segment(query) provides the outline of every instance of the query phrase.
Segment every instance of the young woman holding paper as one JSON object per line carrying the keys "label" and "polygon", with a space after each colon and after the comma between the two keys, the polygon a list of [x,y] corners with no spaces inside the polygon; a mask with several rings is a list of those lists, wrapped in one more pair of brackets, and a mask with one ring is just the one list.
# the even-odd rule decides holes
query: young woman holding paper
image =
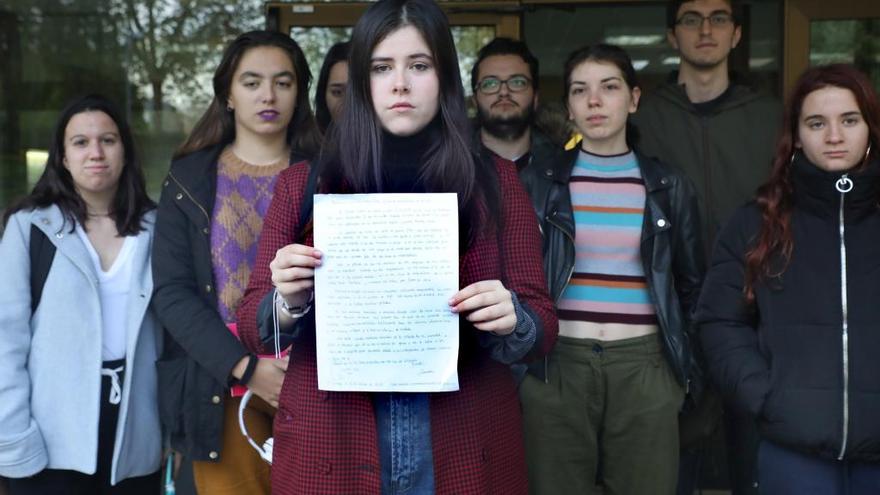
{"label": "young woman holding paper", "polygon": [[171,437],[172,446],[193,460],[194,482],[200,494],[269,494],[268,466],[239,432],[237,417],[240,398],[230,394],[230,385],[246,385],[264,401],[253,401],[244,416],[252,435],[261,442],[270,435],[273,410],[284,375],[286,360],[264,359],[248,352],[231,331],[235,328],[235,312],[243,294],[256,253],[257,237],[279,172],[316,150],[318,134],[307,98],[311,75],[301,48],[286,35],[267,31],[254,31],[240,35],[227,48],[213,78],[214,100],[174,158],[160,199],[153,252],[155,287],[154,305],[166,330],[165,348],[158,364],[163,422]]}
{"label": "young woman holding paper", "polygon": [[310,166],[304,163],[283,172],[265,220],[256,266],[238,316],[243,338],[252,351],[261,349],[272,335],[272,313],[279,315],[281,330],[295,339],[274,425],[275,447],[272,474],[273,489],[278,493],[487,493],[526,494],[527,487],[518,402],[509,363],[545,354],[555,341],[556,321],[541,270],[540,236],[533,210],[510,162],[484,163],[471,152],[464,96],[453,41],[445,15],[433,0],[382,0],[371,6],[354,27],[349,85],[343,109],[319,162],[318,193],[453,192],[458,193],[461,291],[449,295],[448,310],[460,315],[459,391],[444,393],[391,393],[329,392],[318,390],[315,348],[315,317],[309,309],[313,296],[313,271],[320,268],[323,254],[312,247],[311,224],[299,225]]}

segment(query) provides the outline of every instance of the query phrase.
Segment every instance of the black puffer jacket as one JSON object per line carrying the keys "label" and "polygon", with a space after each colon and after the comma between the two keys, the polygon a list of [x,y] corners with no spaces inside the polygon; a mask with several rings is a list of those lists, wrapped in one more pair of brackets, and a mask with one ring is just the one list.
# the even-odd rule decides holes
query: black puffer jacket
{"label": "black puffer jacket", "polygon": [[746,305],[743,297],[744,257],[757,235],[763,218],[754,202],[739,209],[720,235],[698,308],[701,337],[713,379],[733,403],[757,417],[760,433],[768,440],[821,457],[880,462],[880,268],[880,166],[875,163],[866,170],[848,175],[854,187],[847,193],[838,192],[836,184],[842,173],[825,173],[800,157],[793,165],[794,208],[791,221],[794,247],[791,259],[781,278],[756,285],[754,304]]}
{"label": "black puffer jacket", "polygon": [[[705,264],[696,194],[690,181],[680,173],[650,158],[636,154],[647,192],[641,240],[642,263],[662,334],[666,354],[677,379],[694,397],[702,387],[698,368],[692,364],[693,356],[691,345],[691,313],[697,302]],[[527,167],[520,175],[538,215],[543,237],[544,268],[552,299],[557,302],[568,283],[575,263],[575,225],[569,186],[570,175],[578,155],[578,149],[560,153],[557,160],[550,161],[543,167]],[[531,365],[528,371],[542,379],[546,377],[546,362]]]}

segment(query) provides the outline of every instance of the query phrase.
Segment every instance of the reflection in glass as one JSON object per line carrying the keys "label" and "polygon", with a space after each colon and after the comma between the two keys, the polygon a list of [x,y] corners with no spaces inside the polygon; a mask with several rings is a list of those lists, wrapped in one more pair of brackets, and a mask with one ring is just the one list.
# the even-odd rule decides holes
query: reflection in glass
{"label": "reflection in glass", "polygon": [[840,62],[852,64],[868,75],[874,84],[875,88],[880,89],[880,19],[860,19],[858,20],[828,20],[812,21],[810,27],[810,65],[816,65]]}
{"label": "reflection in glass", "polygon": [[205,108],[212,94],[211,77],[225,45],[241,32],[264,27],[263,0],[164,0],[160,2],[137,2],[125,0],[50,0],[5,2],[0,0],[0,209],[27,191],[42,167],[40,150],[48,148],[52,125],[66,102],[74,96],[90,93],[103,93],[124,110],[133,130],[147,179],[149,194],[157,198],[173,152]]}
{"label": "reflection in glass", "polygon": [[494,26],[452,26],[451,30],[458,54],[459,62],[459,69],[462,81],[466,94],[471,94],[471,80],[470,76],[472,67],[475,62],[479,49],[490,41],[495,37],[495,30]]}

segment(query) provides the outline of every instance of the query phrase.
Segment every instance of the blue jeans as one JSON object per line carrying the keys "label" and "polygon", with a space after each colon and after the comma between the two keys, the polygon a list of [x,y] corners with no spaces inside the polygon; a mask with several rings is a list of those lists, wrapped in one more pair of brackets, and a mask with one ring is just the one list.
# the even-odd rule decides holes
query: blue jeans
{"label": "blue jeans", "polygon": [[812,456],[762,440],[759,447],[758,458],[758,476],[760,493],[768,495],[793,495],[810,494],[833,495],[875,495],[880,493],[880,463],[862,463],[830,460]]}
{"label": "blue jeans", "polygon": [[424,393],[378,393],[373,395],[373,401],[377,425],[383,495],[432,495],[434,491],[434,479],[430,416],[430,402],[429,395]]}

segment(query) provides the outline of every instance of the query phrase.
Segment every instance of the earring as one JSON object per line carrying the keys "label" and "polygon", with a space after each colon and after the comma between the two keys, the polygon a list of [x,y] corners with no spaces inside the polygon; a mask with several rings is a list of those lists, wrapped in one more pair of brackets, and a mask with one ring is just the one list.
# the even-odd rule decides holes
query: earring
{"label": "earring", "polygon": [[790,167],[794,163],[797,152],[797,148],[795,148],[792,152],[789,163],[790,163]]}
{"label": "earring", "polygon": [[869,142],[863,159],[863,163],[864,165],[867,161],[869,157],[871,151],[872,145],[872,143]]}

